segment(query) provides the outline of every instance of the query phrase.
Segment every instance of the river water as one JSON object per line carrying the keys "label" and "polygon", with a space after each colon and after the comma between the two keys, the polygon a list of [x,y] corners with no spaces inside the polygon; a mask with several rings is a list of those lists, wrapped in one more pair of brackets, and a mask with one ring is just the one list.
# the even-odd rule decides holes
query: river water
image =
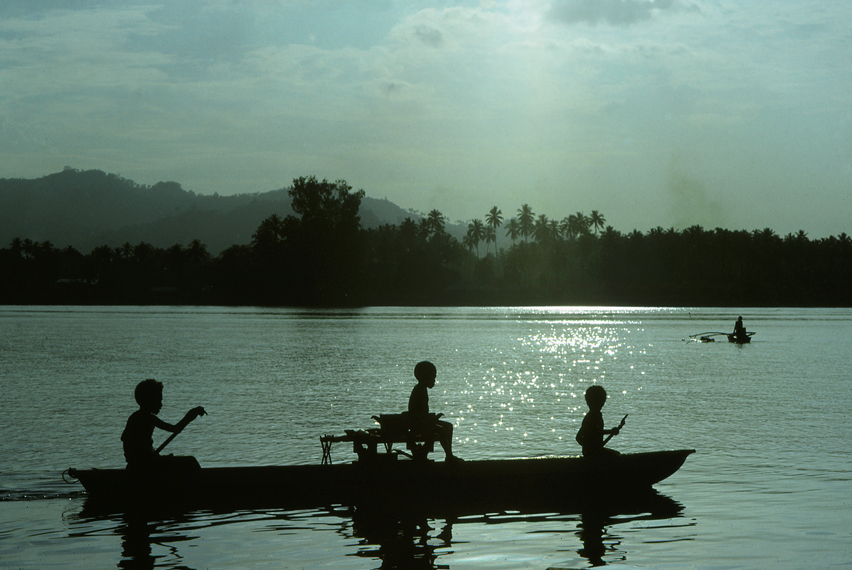
{"label": "river water", "polygon": [[[852,487],[850,349],[852,309],[757,309],[546,307],[454,308],[377,308],[338,310],[194,307],[0,307],[0,568],[101,568],[586,568],[596,564],[659,569],[852,568]],[[678,507],[667,513],[620,512],[593,523],[573,512],[490,512],[457,519],[432,519],[426,527],[378,525],[336,505],[312,510],[196,511],[140,521],[126,515],[89,514],[81,486],[63,481],[60,472],[69,467],[123,467],[120,434],[134,408],[133,387],[144,378],[157,378],[165,384],[162,418],[175,423],[191,407],[202,404],[210,414],[195,421],[170,444],[169,452],[194,456],[205,466],[319,463],[320,435],[373,426],[372,414],[403,410],[413,383],[413,366],[425,358],[437,364],[438,378],[430,396],[431,409],[455,424],[454,452],[468,460],[579,453],[573,437],[585,410],[583,391],[596,382],[610,393],[603,415],[610,426],[629,413],[625,428],[609,445],[622,451],[696,448],[679,472],[655,486],[660,498]],[[739,313],[755,335],[750,345],[692,342],[690,334],[731,330]],[[343,444],[333,449],[335,462],[355,459]]]}

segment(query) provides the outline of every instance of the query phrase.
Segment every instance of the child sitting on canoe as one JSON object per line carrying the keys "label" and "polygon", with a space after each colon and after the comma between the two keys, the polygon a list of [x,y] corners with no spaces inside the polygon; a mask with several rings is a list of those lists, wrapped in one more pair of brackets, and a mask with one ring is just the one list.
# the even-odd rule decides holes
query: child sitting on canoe
{"label": "child sitting on canoe", "polygon": [[[605,389],[598,385],[593,385],[586,390],[585,399],[589,407],[589,411],[585,416],[575,438],[582,447],[583,456],[592,457],[613,454],[618,455],[617,451],[603,447],[608,439],[618,434],[624,422],[619,426],[608,430],[604,428],[604,423],[601,410],[605,403],[607,396]],[[603,435],[610,435],[605,441]]]}
{"label": "child sitting on canoe", "polygon": [[453,424],[439,419],[443,414],[433,414],[429,413],[428,393],[427,389],[434,387],[437,373],[435,365],[427,361],[422,361],[415,366],[414,373],[418,383],[412,390],[410,395],[407,415],[413,429],[420,431],[431,431],[437,434],[442,447],[445,452],[447,461],[462,461],[452,454],[452,444]]}
{"label": "child sitting on canoe", "polygon": [[158,452],[153,447],[153,431],[155,427],[174,434],[178,433],[195,418],[206,413],[203,407],[197,407],[190,410],[178,424],[172,425],[156,417],[162,406],[163,384],[153,379],[147,379],[137,384],[134,395],[140,408],[129,417],[121,437],[128,468],[137,469],[147,469],[162,466],[166,463],[173,465],[179,463],[183,465],[191,463],[198,467],[197,461],[191,457],[160,456]]}

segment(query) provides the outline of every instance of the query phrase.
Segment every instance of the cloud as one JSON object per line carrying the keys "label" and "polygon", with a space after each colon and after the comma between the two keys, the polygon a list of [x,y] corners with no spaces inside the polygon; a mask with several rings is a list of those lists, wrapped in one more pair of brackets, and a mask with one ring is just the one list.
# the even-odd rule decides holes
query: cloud
{"label": "cloud", "polygon": [[596,25],[602,22],[617,26],[627,26],[649,19],[662,12],[677,12],[686,10],[697,11],[698,7],[692,3],[688,4],[680,0],[558,0],[551,5],[549,17],[553,20],[570,24],[581,23]]}
{"label": "cloud", "polygon": [[422,23],[415,28],[415,35],[425,44],[434,47],[439,47],[443,41],[443,36],[440,30]]}

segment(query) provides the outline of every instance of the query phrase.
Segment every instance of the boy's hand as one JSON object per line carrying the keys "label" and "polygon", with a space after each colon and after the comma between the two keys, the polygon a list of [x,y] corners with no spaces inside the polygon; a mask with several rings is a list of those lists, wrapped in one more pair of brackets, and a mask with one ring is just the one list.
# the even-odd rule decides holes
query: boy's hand
{"label": "boy's hand", "polygon": [[206,412],[204,408],[200,406],[192,409],[187,413],[187,417],[188,417],[190,421],[196,418],[196,417],[206,415]]}

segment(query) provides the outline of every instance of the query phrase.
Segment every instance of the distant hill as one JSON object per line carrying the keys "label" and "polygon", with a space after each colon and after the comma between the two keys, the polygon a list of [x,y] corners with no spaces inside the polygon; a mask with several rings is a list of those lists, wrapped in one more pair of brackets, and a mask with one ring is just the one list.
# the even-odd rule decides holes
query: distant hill
{"label": "distant hill", "polygon": [[[263,220],[273,214],[284,217],[293,213],[287,189],[231,196],[201,195],[184,190],[178,182],[160,182],[152,186],[141,185],[117,175],[96,170],[82,171],[68,169],[37,179],[0,179],[0,247],[7,247],[15,237],[40,242],[48,241],[58,248],[72,246],[84,254],[101,245],[116,247],[128,242],[134,245],[144,241],[158,247],[169,247],[176,244],[186,245],[196,238],[214,255],[235,244],[249,244],[252,235]],[[387,200],[366,197],[362,200],[360,213],[363,228],[400,223],[407,217],[419,218]]]}

